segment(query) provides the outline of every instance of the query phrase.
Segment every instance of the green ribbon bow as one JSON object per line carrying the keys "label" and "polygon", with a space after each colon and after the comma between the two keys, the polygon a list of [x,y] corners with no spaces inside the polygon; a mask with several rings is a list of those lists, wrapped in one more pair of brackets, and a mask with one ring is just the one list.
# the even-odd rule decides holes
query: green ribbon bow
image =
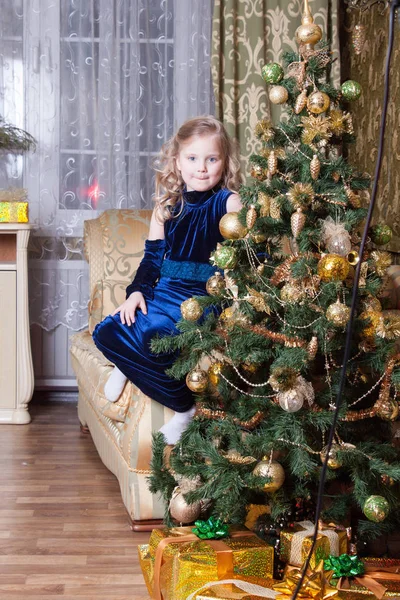
{"label": "green ribbon bow", "polygon": [[199,520],[194,523],[196,527],[191,530],[195,535],[201,539],[219,539],[223,538],[228,537],[229,533],[228,525],[224,524],[221,520],[213,517],[211,517],[206,521]]}
{"label": "green ribbon bow", "polygon": [[365,570],[364,564],[357,555],[342,554],[338,557],[330,556],[324,562],[324,569],[327,570],[333,571],[333,577],[335,578],[359,576],[364,574]]}

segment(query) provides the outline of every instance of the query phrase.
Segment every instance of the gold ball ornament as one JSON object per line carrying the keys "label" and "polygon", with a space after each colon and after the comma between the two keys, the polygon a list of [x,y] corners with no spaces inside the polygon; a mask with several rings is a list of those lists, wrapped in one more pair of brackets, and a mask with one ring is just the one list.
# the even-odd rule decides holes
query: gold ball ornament
{"label": "gold ball ornament", "polygon": [[173,492],[169,505],[169,511],[172,518],[179,523],[187,524],[192,523],[197,520],[201,513],[201,502],[197,501],[191,504],[187,503],[179,487],[176,487]]}
{"label": "gold ball ornament", "polygon": [[224,366],[224,363],[220,361],[216,361],[211,364],[208,370],[208,379],[210,383],[213,387],[217,387],[219,385],[221,378],[221,373]]}
{"label": "gold ball ornament", "polygon": [[209,295],[213,296],[217,296],[223,294],[226,289],[226,283],[224,278],[219,271],[217,272],[207,280],[206,285],[206,290]]}
{"label": "gold ball ornament", "polygon": [[275,86],[272,86],[269,92],[269,98],[272,103],[276,105],[280,105],[285,103],[288,99],[288,92],[286,88],[282,86],[277,85],[273,85]]}
{"label": "gold ball ornament", "polygon": [[343,327],[348,323],[350,316],[350,308],[338,300],[329,306],[326,312],[326,318],[337,327]]}
{"label": "gold ball ornament", "polygon": [[346,258],[336,254],[327,254],[321,258],[317,266],[317,272],[322,281],[326,282],[337,281],[344,281],[348,275],[350,266]]}
{"label": "gold ball ornament", "polygon": [[207,388],[208,382],[208,378],[207,373],[203,370],[199,368],[195,368],[188,373],[186,377],[186,385],[192,392],[196,393],[200,393],[204,392]]}
{"label": "gold ball ornament", "polygon": [[280,291],[280,296],[282,301],[288,303],[294,303],[299,302],[305,298],[305,292],[301,286],[289,282],[282,287]]}
{"label": "gold ball ornament", "polygon": [[185,320],[192,321],[197,321],[201,317],[203,313],[203,309],[197,300],[193,298],[189,298],[183,302],[180,307],[182,316]]}
{"label": "gold ball ornament", "polygon": [[380,522],[384,521],[387,517],[390,511],[390,506],[387,500],[383,496],[377,495],[373,495],[366,499],[363,509],[364,514],[367,518],[367,519],[373,522]]}
{"label": "gold ball ornament", "polygon": [[386,421],[394,421],[398,419],[399,413],[399,406],[396,400],[389,397],[388,398],[380,399],[377,402],[375,406],[376,410],[376,416]]}
{"label": "gold ball ornament", "polygon": [[[341,468],[342,464],[338,458],[337,454],[341,447],[337,444],[333,443],[329,452],[329,456],[327,464],[329,468],[335,470]],[[322,449],[320,453],[320,458],[322,463],[324,463],[328,454],[327,450],[327,446]]]}
{"label": "gold ball ornament", "polygon": [[317,91],[310,94],[307,100],[307,107],[310,112],[318,115],[324,112],[329,108],[330,104],[330,98],[326,93]]}
{"label": "gold ball ornament", "polygon": [[250,319],[238,310],[236,307],[232,305],[223,310],[219,318],[221,322],[225,327],[230,328],[236,325],[240,326],[245,327],[251,324]]}
{"label": "gold ball ornament", "polygon": [[247,229],[239,220],[238,216],[238,212],[227,212],[221,219],[219,223],[219,229],[222,236],[226,239],[239,239],[244,238],[247,233]]}
{"label": "gold ball ornament", "polygon": [[250,232],[250,238],[257,244],[259,244],[266,241],[267,239],[267,235],[264,233],[258,230],[254,230]]}
{"label": "gold ball ornament", "polygon": [[267,177],[267,170],[262,167],[263,166],[256,164],[252,164],[250,170],[250,174],[251,176],[259,181],[264,181]]}
{"label": "gold ball ornament", "polygon": [[261,489],[265,492],[272,493],[276,491],[281,488],[284,482],[285,478],[285,472],[281,464],[275,461],[270,461],[269,457],[266,456],[257,464],[253,470],[253,475],[260,477],[265,477],[271,478],[271,481],[264,484]]}
{"label": "gold ball ornament", "polygon": [[361,313],[359,318],[363,320],[369,320],[369,324],[364,327],[362,331],[362,336],[367,339],[372,339],[375,337],[377,330],[382,318],[382,313],[378,311],[374,310],[366,310]]}

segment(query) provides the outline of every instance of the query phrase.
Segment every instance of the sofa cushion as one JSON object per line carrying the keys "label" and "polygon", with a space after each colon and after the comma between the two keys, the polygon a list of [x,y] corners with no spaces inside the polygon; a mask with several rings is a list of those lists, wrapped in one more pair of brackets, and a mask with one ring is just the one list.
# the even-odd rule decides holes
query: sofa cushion
{"label": "sofa cushion", "polygon": [[98,413],[105,416],[115,422],[124,423],[132,395],[132,384],[128,381],[118,401],[114,403],[107,401],[104,394],[104,386],[112,370],[113,366],[96,347],[88,330],[75,334],[71,339],[71,355],[75,358],[74,365],[79,386],[83,388],[86,396]]}
{"label": "sofa cushion", "polygon": [[97,281],[92,291],[89,306],[89,332],[93,333],[95,326],[103,320],[107,316],[114,312],[114,310],[124,302],[126,294],[127,281],[113,280],[108,280]]}

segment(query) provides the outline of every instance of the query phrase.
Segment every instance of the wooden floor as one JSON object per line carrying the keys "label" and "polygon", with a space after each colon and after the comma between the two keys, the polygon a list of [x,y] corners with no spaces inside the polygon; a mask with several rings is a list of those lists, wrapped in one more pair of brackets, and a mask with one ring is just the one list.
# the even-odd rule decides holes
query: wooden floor
{"label": "wooden floor", "polygon": [[125,509],[121,499],[117,480],[104,466],[98,456],[90,436],[80,433],[75,402],[35,402],[31,403],[32,422],[28,425],[0,425],[0,600],[13,600],[148,600],[148,594],[141,575],[137,557],[137,544],[147,543],[149,533],[134,533],[130,530]]}

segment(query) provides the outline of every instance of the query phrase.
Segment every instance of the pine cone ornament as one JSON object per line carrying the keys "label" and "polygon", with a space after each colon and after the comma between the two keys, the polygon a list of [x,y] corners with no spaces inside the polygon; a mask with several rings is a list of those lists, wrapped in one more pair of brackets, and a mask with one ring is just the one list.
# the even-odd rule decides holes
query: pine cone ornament
{"label": "pine cone ornament", "polygon": [[254,205],[251,205],[246,215],[246,221],[247,229],[250,230],[254,225],[256,221],[257,217],[257,212]]}
{"label": "pine cone ornament", "polygon": [[320,172],[321,164],[319,159],[317,155],[315,154],[312,159],[310,165],[310,171],[312,179],[314,180],[318,179],[319,174]]}
{"label": "pine cone ornament", "polygon": [[307,91],[303,90],[299,95],[296,100],[294,107],[294,111],[297,115],[298,114],[304,109],[307,103]]}
{"label": "pine cone ornament", "polygon": [[276,154],[274,150],[272,150],[268,158],[268,171],[270,175],[274,175],[277,171],[278,161]]}
{"label": "pine cone ornament", "polygon": [[304,227],[306,220],[306,215],[303,213],[301,208],[298,208],[295,213],[292,214],[291,219],[291,229],[294,237],[296,240],[298,236]]}

